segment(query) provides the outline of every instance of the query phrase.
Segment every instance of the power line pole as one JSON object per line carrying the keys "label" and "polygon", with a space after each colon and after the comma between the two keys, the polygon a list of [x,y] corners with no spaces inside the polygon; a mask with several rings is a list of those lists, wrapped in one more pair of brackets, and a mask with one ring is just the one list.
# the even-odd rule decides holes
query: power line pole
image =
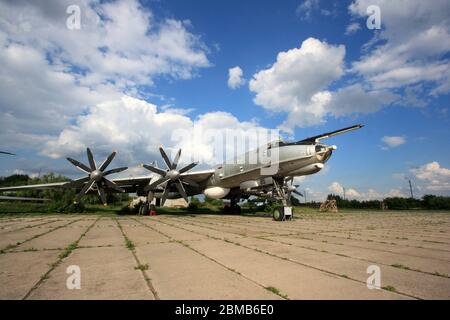
{"label": "power line pole", "polygon": [[414,198],[413,193],[412,185],[411,180],[412,179],[408,179],[410,190],[411,198]]}
{"label": "power line pole", "polygon": [[344,186],[343,188],[343,200],[347,199],[346,198],[346,190]]}
{"label": "power line pole", "polygon": [[306,193],[306,189],[305,188],[304,193],[305,205],[307,202]]}

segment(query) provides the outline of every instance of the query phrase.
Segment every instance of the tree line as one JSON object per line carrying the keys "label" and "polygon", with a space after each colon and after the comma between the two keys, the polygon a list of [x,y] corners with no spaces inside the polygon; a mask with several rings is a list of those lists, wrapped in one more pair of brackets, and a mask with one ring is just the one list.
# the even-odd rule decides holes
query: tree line
{"label": "tree line", "polygon": [[450,197],[446,196],[426,195],[419,199],[417,198],[389,197],[382,200],[355,200],[343,199],[341,196],[333,194],[329,194],[326,200],[336,200],[338,208],[370,209],[385,209],[400,210],[415,209],[438,210],[446,210],[450,209]]}

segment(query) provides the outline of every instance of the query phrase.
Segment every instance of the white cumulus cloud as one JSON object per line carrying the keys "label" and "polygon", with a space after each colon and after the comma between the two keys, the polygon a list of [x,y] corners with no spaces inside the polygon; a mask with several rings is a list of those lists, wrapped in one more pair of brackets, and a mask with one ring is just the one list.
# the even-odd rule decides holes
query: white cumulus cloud
{"label": "white cumulus cloud", "polygon": [[[52,139],[46,143],[42,153],[57,158],[70,155],[84,157],[86,146],[93,146],[97,155],[105,156],[115,149],[119,152],[118,161],[124,164],[138,164],[142,162],[148,163],[156,159],[161,159],[157,148],[162,144],[172,157],[179,148],[183,148],[181,161],[185,163],[199,160],[209,165],[223,162],[225,156],[233,152],[235,145],[231,143],[224,143],[220,139],[212,140],[204,135],[208,130],[225,134],[227,129],[234,134],[240,133],[244,134],[252,130],[263,129],[256,122],[248,121],[240,121],[230,113],[224,112],[211,112],[200,115],[194,119],[182,114],[158,110],[157,106],[142,100],[127,96],[123,96],[119,99],[103,102],[89,108],[89,112],[76,118],[76,123],[64,129],[57,138]],[[217,153],[217,149],[222,151],[225,145],[226,151]],[[257,141],[249,141],[249,143],[257,143]]]}
{"label": "white cumulus cloud", "polygon": [[356,0],[349,7],[350,12],[354,17],[367,18],[366,8],[370,5],[377,5],[380,9],[383,29],[376,33],[374,37],[366,46],[367,52],[361,59],[353,63],[353,69],[364,77],[366,81],[375,88],[382,89],[390,89],[403,88],[423,82],[427,83],[431,88],[430,93],[436,95],[450,92],[450,62],[446,55],[450,50],[450,21],[447,16],[450,11],[450,2],[446,0],[437,0],[430,4],[420,0],[400,1],[378,0]]}
{"label": "white cumulus cloud", "polygon": [[51,0],[47,1],[0,1],[0,106],[0,138],[8,146],[32,147],[37,148],[45,141],[57,135],[79,115],[85,113],[88,108],[99,103],[120,98],[124,93],[138,97],[149,94],[140,90],[141,86],[152,86],[155,78],[162,76],[178,79],[187,79],[195,76],[198,69],[210,66],[206,54],[208,50],[199,37],[190,31],[191,27],[188,22],[172,19],[158,19],[150,9],[143,8],[138,0],[119,0],[104,2],[89,0],[76,1],[81,13],[81,30],[71,30],[66,27],[66,21],[69,16],[66,12],[67,7],[75,2],[68,0]]}
{"label": "white cumulus cloud", "polygon": [[406,138],[402,136],[384,136],[381,140],[386,146],[390,148],[394,148],[406,143]]}
{"label": "white cumulus cloud", "polygon": [[243,73],[242,69],[238,66],[231,68],[228,71],[228,81],[227,83],[229,88],[234,89],[238,88],[245,84],[245,80],[243,77]]}
{"label": "white cumulus cloud", "polygon": [[450,169],[442,167],[437,161],[433,161],[417,168],[411,169],[410,172],[420,181],[424,183],[425,191],[434,192],[450,192]]}
{"label": "white cumulus cloud", "polygon": [[359,30],[361,29],[360,23],[354,22],[350,24],[346,27],[345,35],[349,35],[356,33]]}
{"label": "white cumulus cloud", "polygon": [[[330,99],[330,93],[325,90],[329,84],[343,76],[345,50],[344,46],[335,46],[313,38],[308,38],[301,44],[300,48],[295,48],[278,54],[276,61],[270,68],[260,71],[254,75],[249,84],[250,90],[255,93],[254,103],[272,111],[281,111],[288,112],[290,121],[295,121],[295,125],[302,126],[317,124],[321,122],[326,112],[324,108]],[[292,127],[293,123],[288,123],[286,127]]]}

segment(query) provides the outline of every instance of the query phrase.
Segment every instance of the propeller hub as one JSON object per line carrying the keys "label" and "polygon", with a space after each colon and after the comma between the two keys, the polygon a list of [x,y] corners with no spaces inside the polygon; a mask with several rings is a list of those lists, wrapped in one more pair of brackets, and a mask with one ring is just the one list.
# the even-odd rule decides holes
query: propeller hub
{"label": "propeller hub", "polygon": [[167,177],[168,177],[172,180],[176,180],[178,178],[180,174],[178,170],[172,169],[174,170],[169,170],[167,173]]}
{"label": "propeller hub", "polygon": [[99,170],[95,170],[90,173],[90,178],[93,179],[98,182],[99,181],[102,179],[103,175],[101,171]]}

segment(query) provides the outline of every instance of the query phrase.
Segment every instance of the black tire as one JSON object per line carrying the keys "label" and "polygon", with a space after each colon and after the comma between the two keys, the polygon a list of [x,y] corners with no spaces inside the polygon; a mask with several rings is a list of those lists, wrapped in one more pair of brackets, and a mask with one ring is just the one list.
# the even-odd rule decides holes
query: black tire
{"label": "black tire", "polygon": [[284,215],[283,208],[279,207],[273,209],[273,219],[276,221],[282,221],[284,217]]}
{"label": "black tire", "polygon": [[223,214],[230,214],[230,210],[231,212],[230,207],[231,206],[226,205],[223,207]]}
{"label": "black tire", "polygon": [[149,205],[150,204],[146,203],[142,205],[142,215],[149,215]]}

